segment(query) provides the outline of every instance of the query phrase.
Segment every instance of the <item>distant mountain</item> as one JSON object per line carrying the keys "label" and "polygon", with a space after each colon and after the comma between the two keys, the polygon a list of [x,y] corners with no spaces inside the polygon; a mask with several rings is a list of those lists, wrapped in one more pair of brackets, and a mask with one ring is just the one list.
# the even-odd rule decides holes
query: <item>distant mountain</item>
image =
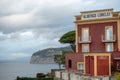
{"label": "distant mountain", "polygon": [[62,54],[63,49],[64,50],[67,51],[71,51],[72,49],[71,50],[70,46],[66,47],[54,48],[49,48],[38,51],[34,53],[33,54],[30,61],[31,64],[35,64],[46,63],[54,63],[54,55],[57,54]]}

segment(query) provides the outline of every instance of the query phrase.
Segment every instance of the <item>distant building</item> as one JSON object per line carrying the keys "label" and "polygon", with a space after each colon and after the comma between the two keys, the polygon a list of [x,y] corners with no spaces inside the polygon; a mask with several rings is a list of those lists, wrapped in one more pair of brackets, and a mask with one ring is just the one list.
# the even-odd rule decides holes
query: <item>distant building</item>
{"label": "distant building", "polygon": [[105,9],[103,10],[98,10],[81,12],[81,15],[75,16],[76,20],[75,22],[76,28],[76,52],[75,54],[71,53],[66,55],[66,69],[69,70],[78,70],[82,71],[86,74],[88,74],[93,76],[110,75],[111,75],[111,65],[113,65],[114,69],[114,71],[120,71],[120,12],[114,12],[113,9]]}

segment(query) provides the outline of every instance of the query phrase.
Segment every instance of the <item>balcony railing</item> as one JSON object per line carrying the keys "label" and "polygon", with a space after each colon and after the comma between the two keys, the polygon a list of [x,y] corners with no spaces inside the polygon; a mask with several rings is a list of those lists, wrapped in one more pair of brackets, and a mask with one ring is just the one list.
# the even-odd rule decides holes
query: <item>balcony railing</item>
{"label": "balcony railing", "polygon": [[116,40],[116,36],[114,34],[111,39],[107,39],[106,37],[102,35],[101,38],[102,42],[115,42]]}
{"label": "balcony railing", "polygon": [[91,43],[92,41],[91,40],[91,36],[89,36],[88,39],[84,40],[80,37],[78,37],[78,42],[81,43]]}

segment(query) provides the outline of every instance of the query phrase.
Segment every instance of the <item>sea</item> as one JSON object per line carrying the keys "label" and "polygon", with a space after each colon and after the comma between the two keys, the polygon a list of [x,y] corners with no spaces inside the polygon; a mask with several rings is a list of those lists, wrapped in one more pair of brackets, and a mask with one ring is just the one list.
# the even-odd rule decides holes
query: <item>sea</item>
{"label": "sea", "polygon": [[17,76],[22,77],[36,77],[36,74],[39,73],[45,73],[45,74],[51,71],[51,69],[58,69],[58,65],[56,64],[31,64],[28,62],[0,62],[0,80],[16,80],[16,78]]}

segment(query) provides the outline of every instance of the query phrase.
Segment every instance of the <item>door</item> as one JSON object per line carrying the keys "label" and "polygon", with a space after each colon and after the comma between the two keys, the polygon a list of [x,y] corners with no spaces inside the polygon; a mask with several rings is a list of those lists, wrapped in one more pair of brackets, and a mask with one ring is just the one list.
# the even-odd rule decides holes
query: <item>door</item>
{"label": "door", "polygon": [[97,56],[97,75],[101,76],[102,75],[109,75],[109,56]]}
{"label": "door", "polygon": [[94,56],[86,56],[85,59],[85,73],[89,75],[92,75],[93,77],[94,73]]}

